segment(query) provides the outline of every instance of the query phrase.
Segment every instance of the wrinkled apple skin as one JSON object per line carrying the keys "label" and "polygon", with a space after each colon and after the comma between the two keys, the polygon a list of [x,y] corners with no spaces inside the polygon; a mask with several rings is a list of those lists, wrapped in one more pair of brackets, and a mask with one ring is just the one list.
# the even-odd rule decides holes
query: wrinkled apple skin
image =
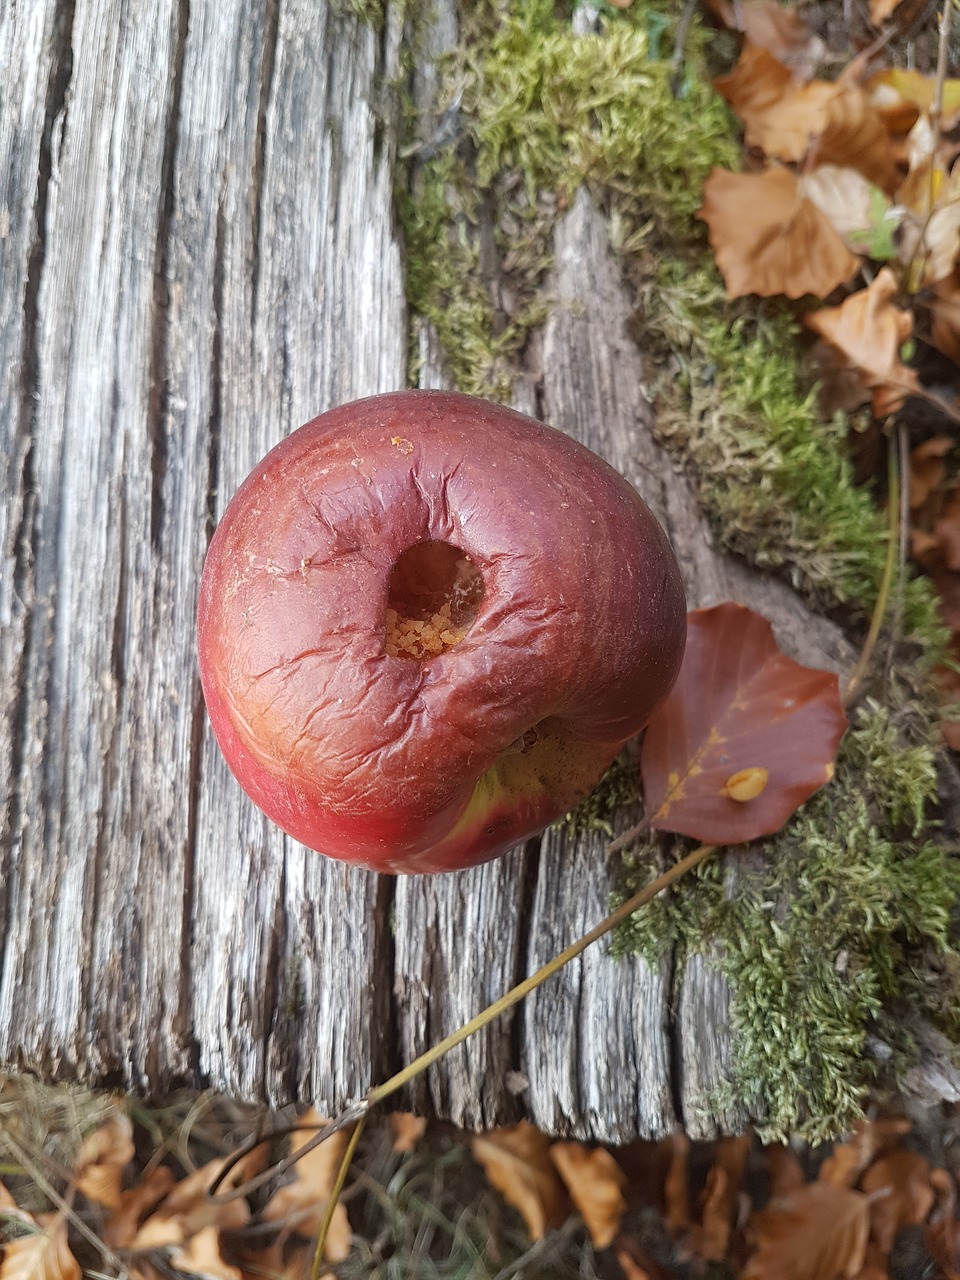
{"label": "wrinkled apple skin", "polygon": [[[571,808],[591,789],[627,739],[639,731],[677,678],[685,640],[685,605],[678,567],[663,532],[633,488],[604,462],[566,435],[505,408],[453,393],[410,391],[370,398],[334,409],[297,430],[269,453],[241,486],[214,534],[203,571],[198,614],[199,667],[208,711],[220,747],[243,789],[285,832],[324,854],[384,873],[457,870],[492,858]],[[386,598],[391,570],[402,551],[423,540],[445,541],[463,549],[483,575],[484,591],[477,617],[460,644],[427,662],[389,656],[384,652]]]}

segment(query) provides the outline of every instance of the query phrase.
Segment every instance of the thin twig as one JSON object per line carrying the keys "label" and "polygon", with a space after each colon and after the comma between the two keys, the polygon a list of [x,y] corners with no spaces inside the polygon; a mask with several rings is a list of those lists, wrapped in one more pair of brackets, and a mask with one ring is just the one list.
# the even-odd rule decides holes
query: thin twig
{"label": "thin twig", "polygon": [[311,1268],[311,1280],[319,1280],[327,1236],[359,1139],[366,1123],[367,1113],[364,1111],[354,1128],[340,1162],[335,1180],[328,1197],[319,1229],[318,1229]]}
{"label": "thin twig", "polygon": [[651,820],[649,816],[645,816],[643,819],[617,837],[606,846],[606,853],[610,854],[618,852],[636,842],[648,833]]}
{"label": "thin twig", "polygon": [[885,685],[889,680],[894,651],[902,633],[905,604],[905,589],[910,532],[910,465],[909,438],[906,424],[901,421],[897,428],[897,443],[899,462],[899,513],[897,578],[884,677]]}
{"label": "thin twig", "polygon": [[711,845],[702,845],[682,859],[662,875],[639,891],[587,933],[463,1026],[446,1037],[384,1083],[370,1090],[366,1096],[368,1105],[373,1106],[393,1094],[455,1047],[510,1009],[593,943],[608,933],[663,890],[705,859],[716,847]]}
{"label": "thin twig", "polygon": [[843,698],[844,706],[850,706],[855,699],[861,682],[869,666],[887,609],[899,545],[899,476],[894,438],[891,434],[889,438],[888,459],[888,541],[883,573],[867,636],[859,658],[847,682]]}

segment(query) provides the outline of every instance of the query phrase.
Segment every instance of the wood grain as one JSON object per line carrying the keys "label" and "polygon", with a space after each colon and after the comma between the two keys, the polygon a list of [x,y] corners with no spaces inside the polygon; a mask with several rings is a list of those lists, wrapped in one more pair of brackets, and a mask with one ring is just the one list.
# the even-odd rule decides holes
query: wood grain
{"label": "wood grain", "polygon": [[[278,1104],[292,1099],[334,1110],[454,1028],[605,915],[618,870],[597,839],[550,832],[498,862],[458,876],[389,881],[325,861],[283,836],[252,808],[230,776],[207,728],[194,663],[193,621],[199,574],[210,531],[244,475],[273,443],[331,404],[405,384],[408,324],[392,195],[398,142],[399,7],[388,3],[382,32],[310,0],[13,0],[0,7],[0,716],[0,1063],[44,1075],[160,1093],[181,1082]],[[448,1057],[410,1091],[415,1105],[474,1128],[528,1114],[550,1132],[605,1139],[659,1136],[683,1123],[695,1137],[739,1127],[747,1115],[714,1110],[712,1099],[730,1065],[729,990],[708,957],[615,960],[601,942],[515,1012]],[[556,229],[551,314],[515,387],[518,407],[538,413],[602,453],[635,484],[665,524],[680,554],[691,605],[735,598],[765,613],[798,661],[842,669],[852,656],[841,634],[787,589],[716,553],[692,490],[654,439],[641,353],[628,330],[630,307],[600,214],[582,191]],[[436,337],[422,321],[416,329],[423,385],[449,385]],[[453,6],[442,4],[424,48],[438,53],[457,39]],[[425,111],[437,81],[428,61],[417,74],[414,97]]]}

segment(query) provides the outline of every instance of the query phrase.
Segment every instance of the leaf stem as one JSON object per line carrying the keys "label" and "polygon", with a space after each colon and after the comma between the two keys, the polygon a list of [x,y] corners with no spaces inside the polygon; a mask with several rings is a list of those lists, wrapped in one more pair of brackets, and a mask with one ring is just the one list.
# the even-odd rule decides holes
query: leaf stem
{"label": "leaf stem", "polygon": [[363,1112],[355,1125],[341,1159],[333,1185],[330,1191],[316,1238],[311,1268],[311,1280],[319,1280],[323,1263],[325,1244],[334,1213],[340,1198],[357,1145],[366,1123],[367,1112]]}

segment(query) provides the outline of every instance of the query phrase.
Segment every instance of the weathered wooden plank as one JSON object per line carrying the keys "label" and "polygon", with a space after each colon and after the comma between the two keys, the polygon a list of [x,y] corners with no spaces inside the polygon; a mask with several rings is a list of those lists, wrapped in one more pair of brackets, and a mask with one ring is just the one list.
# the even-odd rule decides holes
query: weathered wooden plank
{"label": "weathered wooden plank", "polygon": [[27,499],[37,503],[29,542],[5,596],[4,671],[11,674],[4,747],[15,799],[4,847],[4,962],[0,991],[0,1058],[41,1071],[160,1089],[178,1079],[209,1079],[244,1096],[352,1094],[370,1072],[369,1009],[380,1007],[382,886],[294,847],[270,829],[240,796],[206,734],[194,669],[193,618],[199,569],[212,520],[248,468],[276,439],[331,403],[403,384],[406,350],[402,283],[391,213],[392,137],[373,107],[382,80],[394,71],[399,32],[392,15],[383,36],[311,4],[129,5],[80,0],[75,4],[6,7],[0,17],[4,84],[15,86],[22,111],[4,115],[8,165],[4,204],[17,274],[2,294],[26,319],[2,328],[12,372],[3,385],[19,433],[10,436],[8,490],[3,554],[17,558]]}

